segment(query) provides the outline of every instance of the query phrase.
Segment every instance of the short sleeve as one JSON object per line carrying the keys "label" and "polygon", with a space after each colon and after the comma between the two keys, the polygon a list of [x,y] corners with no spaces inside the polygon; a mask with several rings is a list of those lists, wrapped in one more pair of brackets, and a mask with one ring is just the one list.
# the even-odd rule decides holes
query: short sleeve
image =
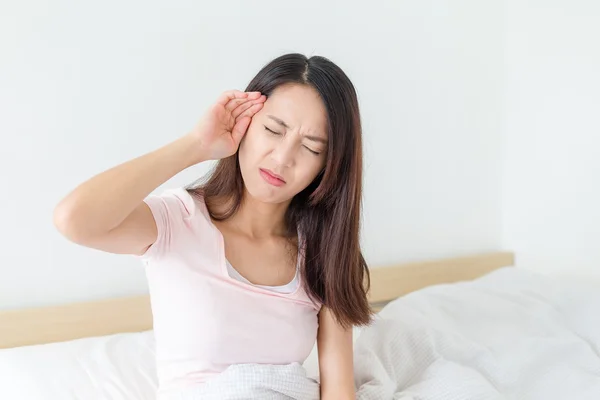
{"label": "short sleeve", "polygon": [[151,195],[143,200],[148,206],[154,218],[157,228],[157,240],[139,257],[145,260],[161,257],[171,251],[178,235],[184,234],[187,226],[186,220],[190,217],[193,212],[193,200],[189,194],[185,189],[167,190],[159,195]]}

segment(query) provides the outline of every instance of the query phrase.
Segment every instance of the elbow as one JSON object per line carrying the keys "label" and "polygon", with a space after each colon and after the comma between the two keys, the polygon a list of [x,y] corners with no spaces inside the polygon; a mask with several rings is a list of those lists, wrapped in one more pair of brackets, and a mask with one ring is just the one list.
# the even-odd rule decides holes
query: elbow
{"label": "elbow", "polygon": [[84,225],[79,221],[75,207],[69,204],[64,200],[56,206],[53,213],[53,224],[60,234],[69,240],[76,243],[80,243],[84,241],[85,235]]}

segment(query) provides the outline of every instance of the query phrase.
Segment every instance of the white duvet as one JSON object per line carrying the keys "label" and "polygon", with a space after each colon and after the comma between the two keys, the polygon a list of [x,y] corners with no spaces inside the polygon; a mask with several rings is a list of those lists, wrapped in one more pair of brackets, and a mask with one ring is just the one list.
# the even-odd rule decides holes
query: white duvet
{"label": "white duvet", "polygon": [[198,385],[188,388],[177,394],[164,398],[170,400],[243,400],[252,399],[275,400],[319,400],[320,387],[318,381],[307,376],[306,371],[301,364],[297,363],[283,365],[255,364],[240,364],[232,365],[203,385]]}
{"label": "white duvet", "polygon": [[432,287],[410,294],[391,303],[382,311],[374,324],[363,331],[355,344],[355,374],[359,399],[446,400],[484,400],[507,399],[530,400],[600,400],[600,292],[597,286],[551,279],[516,268],[504,268],[472,282]]}
{"label": "white duvet", "polygon": [[[557,399],[600,400],[600,292],[597,287],[581,283],[554,280],[516,268],[505,268],[472,282],[430,287],[394,301],[381,312],[373,325],[362,330],[355,343],[355,374],[359,399],[446,400],[512,399],[519,400]],[[156,388],[152,331],[84,339],[64,343],[0,350],[0,399],[49,400],[154,400]],[[315,350],[304,364],[309,377],[317,376],[317,355]],[[267,382],[259,375],[251,374],[258,383]]]}

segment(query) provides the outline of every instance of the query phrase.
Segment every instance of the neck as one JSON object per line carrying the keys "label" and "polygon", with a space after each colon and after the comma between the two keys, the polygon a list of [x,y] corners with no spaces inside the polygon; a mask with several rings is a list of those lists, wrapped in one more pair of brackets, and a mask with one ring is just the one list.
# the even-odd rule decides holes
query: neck
{"label": "neck", "polygon": [[285,224],[285,214],[291,201],[275,204],[265,203],[252,198],[248,192],[244,193],[242,202],[236,214],[231,217],[233,224],[244,233],[253,238],[261,238],[273,236],[284,236],[288,233]]}

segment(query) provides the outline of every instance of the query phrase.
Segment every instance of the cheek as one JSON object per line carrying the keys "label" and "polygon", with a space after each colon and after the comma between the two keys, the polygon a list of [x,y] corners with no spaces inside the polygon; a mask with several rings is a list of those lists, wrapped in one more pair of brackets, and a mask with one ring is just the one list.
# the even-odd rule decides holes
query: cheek
{"label": "cheek", "polygon": [[259,140],[258,136],[258,132],[249,129],[244,136],[241,142],[239,147],[240,157],[249,158],[256,154],[256,150],[260,147],[258,142]]}
{"label": "cheek", "polygon": [[297,166],[298,169],[297,174],[300,186],[303,186],[302,190],[309,185],[319,174],[325,166],[325,160],[316,158],[310,159],[314,156],[310,155],[309,159],[304,161]]}
{"label": "cheek", "polygon": [[273,144],[271,137],[266,134],[262,125],[257,125],[251,127],[246,133],[242,142],[245,146],[252,149],[252,151],[257,151],[263,153],[269,149]]}
{"label": "cheek", "polygon": [[249,129],[240,143],[239,152],[239,157],[240,167],[244,173],[245,172],[252,170],[264,163],[264,159],[268,155],[269,149],[269,144],[260,130],[254,129]]}

